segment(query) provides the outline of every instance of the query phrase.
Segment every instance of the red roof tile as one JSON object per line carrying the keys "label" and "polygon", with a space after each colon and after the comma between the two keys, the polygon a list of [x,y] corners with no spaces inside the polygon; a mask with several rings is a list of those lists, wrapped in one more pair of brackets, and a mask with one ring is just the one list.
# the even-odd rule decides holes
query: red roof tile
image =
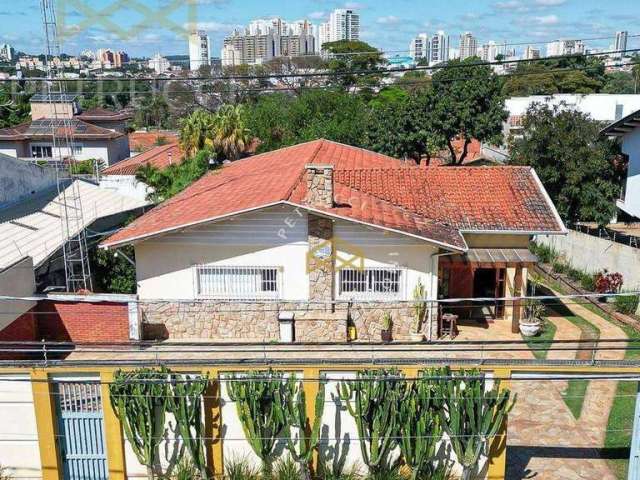
{"label": "red roof tile", "polygon": [[318,140],[270,152],[235,162],[210,173],[176,196],[160,205],[105,241],[104,246],[119,245],[161,233],[285,201],[310,208],[305,202],[306,186],[303,175],[305,164],[333,164],[336,207],[322,210],[327,213],[419,236],[462,249],[466,246],[459,230],[473,230],[564,231],[533,170],[525,167],[477,167],[421,169],[399,160],[362,149],[323,140]]}
{"label": "red roof tile", "polygon": [[147,164],[152,166],[161,170],[167,168],[169,165],[182,163],[185,156],[177,144],[166,145],[155,147],[145,152],[117,163],[101,171],[103,175],[134,175],[140,167]]}
{"label": "red roof tile", "polygon": [[178,143],[179,140],[177,132],[167,131],[155,131],[153,132],[133,132],[129,134],[129,140],[130,146],[133,151],[141,151],[149,149],[156,146],[159,138],[163,139],[167,144],[172,143]]}

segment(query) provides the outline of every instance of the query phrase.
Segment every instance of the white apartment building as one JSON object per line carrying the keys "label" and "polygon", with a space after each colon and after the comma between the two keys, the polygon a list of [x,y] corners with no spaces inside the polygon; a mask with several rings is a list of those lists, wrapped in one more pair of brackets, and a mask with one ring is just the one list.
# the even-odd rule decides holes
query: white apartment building
{"label": "white apartment building", "polygon": [[430,64],[433,65],[448,61],[449,59],[449,38],[444,31],[439,31],[434,35],[432,36],[430,44]]}
{"label": "white apartment building", "polygon": [[495,61],[499,52],[499,48],[495,41],[491,41],[486,44],[482,45],[479,49],[479,56],[482,60],[487,62],[491,62]]}
{"label": "white apartment building", "polygon": [[202,30],[192,32],[189,36],[189,47],[190,69],[192,71],[197,71],[200,67],[210,65],[211,52],[210,45],[210,39],[206,32]]}
{"label": "white apartment building", "polygon": [[476,38],[470,32],[466,32],[460,36],[460,47],[459,58],[462,60],[472,57],[476,56],[478,51],[478,43]]}
{"label": "white apartment building", "polygon": [[535,48],[530,45],[525,48],[523,56],[523,59],[528,60],[538,59],[541,58],[541,51],[539,48]]}
{"label": "white apartment building", "polygon": [[355,41],[360,39],[360,16],[353,9],[336,9],[330,14],[329,23],[329,41],[332,42],[343,40]]}
{"label": "white apartment building", "polygon": [[628,38],[628,31],[620,31],[616,33],[614,49],[617,53],[615,55],[616,58],[621,58],[626,54],[622,53],[627,50]]}
{"label": "white apartment building", "polygon": [[158,53],[149,60],[148,64],[148,68],[154,70],[156,74],[160,75],[170,70],[170,64],[168,60]]}
{"label": "white apartment building", "polygon": [[429,37],[427,33],[421,33],[414,37],[411,41],[409,45],[409,55],[416,61],[430,57],[429,56]]}
{"label": "white apartment building", "polygon": [[223,42],[223,48],[221,54],[222,66],[235,66],[244,64],[253,65],[262,64],[271,60],[279,54],[279,45],[280,37],[270,32],[262,34],[257,34],[253,35],[241,32],[237,30],[230,36],[225,38]]}
{"label": "white apartment building", "polygon": [[0,48],[0,60],[8,61],[12,61],[14,57],[14,50],[12,46],[8,44],[3,44]]}
{"label": "white apartment building", "polygon": [[547,44],[547,57],[560,56],[581,54],[585,54],[585,46],[582,40],[558,40]]}

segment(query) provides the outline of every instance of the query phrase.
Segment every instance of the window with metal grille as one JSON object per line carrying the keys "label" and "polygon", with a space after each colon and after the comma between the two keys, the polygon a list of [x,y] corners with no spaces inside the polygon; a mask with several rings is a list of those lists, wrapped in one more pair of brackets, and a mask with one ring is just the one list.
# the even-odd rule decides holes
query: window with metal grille
{"label": "window with metal grille", "polygon": [[367,268],[365,269],[343,269],[339,271],[338,294],[343,297],[356,298],[376,298],[391,299],[400,298],[402,294],[402,273],[401,269],[393,268]]}
{"label": "window with metal grille", "polygon": [[240,266],[236,267],[200,265],[196,267],[196,290],[198,297],[228,299],[280,299],[282,276],[279,267],[258,267]]}

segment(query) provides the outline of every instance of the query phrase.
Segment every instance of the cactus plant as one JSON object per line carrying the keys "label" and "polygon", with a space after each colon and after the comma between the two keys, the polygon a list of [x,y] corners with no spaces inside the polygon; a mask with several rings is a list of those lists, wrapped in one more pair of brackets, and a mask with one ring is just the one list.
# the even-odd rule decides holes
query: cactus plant
{"label": "cactus plant", "polygon": [[[320,437],[320,431],[322,423],[322,416],[324,411],[325,395],[325,380],[320,380],[319,389],[315,399],[313,424],[309,424],[311,419],[307,419],[306,406],[306,395],[301,381],[298,385],[291,383],[287,385],[294,387],[288,391],[287,406],[285,413],[289,427],[289,434],[287,447],[293,459],[299,464],[299,468],[305,480],[311,480],[311,471],[310,466],[314,451],[318,448]],[[298,428],[298,433],[297,442],[294,442],[291,432],[291,427]]]}
{"label": "cactus plant", "polygon": [[391,462],[390,455],[396,447],[400,429],[398,421],[398,412],[405,393],[405,378],[398,369],[367,371],[357,371],[357,378],[353,381],[342,381],[338,388],[339,397],[345,403],[350,414],[355,419],[363,462],[369,469],[371,474],[377,475],[383,472],[389,472],[397,467],[398,461]]}
{"label": "cactus plant", "polygon": [[426,303],[424,299],[426,295],[426,291],[424,286],[420,280],[419,280],[415,287],[413,291],[413,295],[414,301],[413,308],[415,316],[414,333],[421,333],[422,327],[426,311]]}
{"label": "cactus plant", "polygon": [[157,451],[163,435],[167,407],[168,387],[166,379],[161,377],[169,374],[165,367],[158,370],[143,368],[129,372],[118,370],[114,376],[114,382],[109,386],[110,400],[113,409],[123,425],[124,432],[138,461],[147,468],[147,474],[150,480],[154,478],[154,467],[157,463]]}
{"label": "cactus plant", "polygon": [[175,417],[179,434],[185,447],[189,453],[194,467],[198,470],[201,479],[206,480],[208,476],[204,444],[202,440],[204,429],[202,418],[202,397],[206,390],[209,382],[208,375],[197,378],[188,378],[187,376],[171,373],[170,378],[171,395],[168,396],[168,409]]}
{"label": "cactus plant", "polygon": [[450,437],[452,448],[463,468],[461,480],[468,480],[472,478],[477,469],[480,456],[487,453],[489,443],[498,432],[515,403],[516,396],[510,402],[511,392],[507,389],[500,390],[500,381],[495,379],[492,389],[486,389],[486,380],[481,372],[477,369],[461,371],[454,376],[447,366],[439,382],[439,394],[443,397],[446,408],[440,411],[441,420],[445,431]]}
{"label": "cactus plant", "polygon": [[433,379],[441,374],[438,369],[432,369],[421,375],[414,383],[407,385],[407,390],[399,409],[400,440],[399,445],[405,464],[411,469],[411,479],[424,478],[430,478],[434,471],[432,462],[436,457],[436,447],[442,436],[442,429],[439,412],[442,407],[442,403],[439,398],[438,381]]}
{"label": "cactus plant", "polygon": [[230,398],[236,403],[238,415],[246,438],[254,452],[262,460],[262,479],[268,479],[272,477],[273,464],[274,458],[273,454],[277,441],[289,426],[288,419],[286,415],[287,405],[287,392],[295,388],[296,380],[294,375],[286,379],[282,373],[270,370],[249,372],[245,378],[233,376],[227,384]]}

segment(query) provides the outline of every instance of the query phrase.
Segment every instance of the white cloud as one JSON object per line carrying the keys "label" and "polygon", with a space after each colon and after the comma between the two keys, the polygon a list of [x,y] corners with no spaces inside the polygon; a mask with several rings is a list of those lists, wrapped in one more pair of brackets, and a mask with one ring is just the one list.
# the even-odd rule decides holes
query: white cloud
{"label": "white cloud", "polygon": [[498,2],[493,5],[495,9],[506,10],[520,10],[524,8],[526,8],[520,1],[516,0],[506,0],[508,1],[504,1]]}
{"label": "white cloud", "polygon": [[[200,21],[196,23],[196,28],[207,31],[207,32],[220,33],[220,32],[225,33],[229,32],[236,28],[241,28],[241,25],[229,24],[220,22],[212,21]],[[184,24],[183,27],[187,30],[191,28],[190,24]]]}
{"label": "white cloud", "polygon": [[344,8],[351,9],[362,9],[366,8],[366,5],[359,2],[349,1],[344,4]]}
{"label": "white cloud", "polygon": [[400,20],[397,16],[390,15],[388,16],[379,17],[376,21],[378,24],[382,24],[389,25],[396,24],[400,22]]}
{"label": "white cloud", "polygon": [[542,25],[555,25],[559,23],[559,18],[555,15],[545,15],[547,16],[542,16],[534,17],[534,20],[537,24]]}
{"label": "white cloud", "polygon": [[567,0],[535,0],[535,5],[540,6],[546,7],[553,6],[558,6],[566,3]]}
{"label": "white cloud", "polygon": [[321,11],[316,11],[309,13],[308,16],[311,19],[322,19],[326,16],[325,12]]}

